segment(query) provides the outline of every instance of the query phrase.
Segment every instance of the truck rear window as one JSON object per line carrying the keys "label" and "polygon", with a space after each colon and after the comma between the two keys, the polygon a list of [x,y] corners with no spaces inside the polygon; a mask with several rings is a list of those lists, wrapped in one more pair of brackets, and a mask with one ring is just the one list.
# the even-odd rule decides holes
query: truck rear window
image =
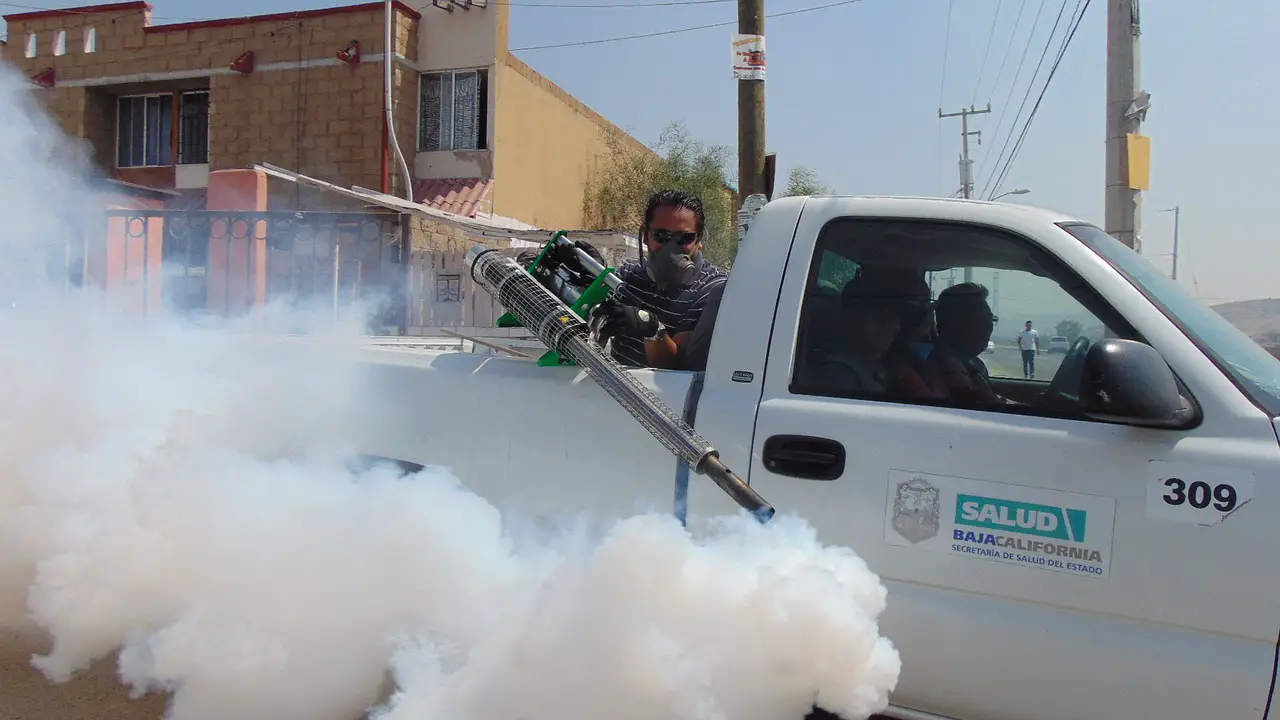
{"label": "truck rear window", "polygon": [[848,258],[829,250],[824,250],[821,255],[819,267],[817,273],[817,283],[821,287],[839,294],[847,282],[855,276],[860,265]]}

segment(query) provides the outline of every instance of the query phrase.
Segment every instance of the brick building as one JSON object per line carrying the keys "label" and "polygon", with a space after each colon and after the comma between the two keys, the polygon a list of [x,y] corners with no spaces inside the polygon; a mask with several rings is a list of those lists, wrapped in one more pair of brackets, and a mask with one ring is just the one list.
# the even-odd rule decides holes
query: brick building
{"label": "brick building", "polygon": [[[386,143],[383,114],[383,3],[249,17],[156,24],[147,2],[126,3],[7,14],[8,42],[0,51],[26,75],[68,134],[83,138],[107,177],[139,185],[179,191],[191,207],[200,207],[210,171],[273,163],[344,186],[356,185],[402,194],[400,175]],[[412,172],[415,200],[466,216],[498,215],[545,228],[583,228],[583,194],[594,165],[606,150],[605,134],[623,132],[508,52],[509,5],[485,0],[433,0],[418,11],[396,1],[393,83],[395,134]],[[336,200],[292,186],[271,187],[271,209],[332,209]]]}

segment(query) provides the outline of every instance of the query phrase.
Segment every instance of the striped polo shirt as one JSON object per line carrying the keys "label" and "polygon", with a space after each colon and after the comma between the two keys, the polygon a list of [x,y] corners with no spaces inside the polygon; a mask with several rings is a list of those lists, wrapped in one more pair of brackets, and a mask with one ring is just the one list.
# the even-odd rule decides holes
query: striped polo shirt
{"label": "striped polo shirt", "polygon": [[[728,275],[700,254],[695,261],[698,271],[693,281],[688,285],[673,291],[660,292],[640,261],[628,260],[616,270],[616,276],[625,284],[617,294],[618,301],[653,312],[671,335],[688,332],[695,328],[714,290],[725,283]],[[634,367],[648,367],[643,338],[627,336],[621,333],[613,339],[612,357],[621,364]]]}

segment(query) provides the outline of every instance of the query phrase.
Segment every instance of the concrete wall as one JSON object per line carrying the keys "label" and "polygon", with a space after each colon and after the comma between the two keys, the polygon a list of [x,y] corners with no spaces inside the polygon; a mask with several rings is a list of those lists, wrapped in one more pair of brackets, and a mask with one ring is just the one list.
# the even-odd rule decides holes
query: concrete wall
{"label": "concrete wall", "polygon": [[[449,13],[428,3],[423,7],[418,29],[418,68],[423,72],[458,70],[485,69],[489,75],[487,106],[489,120],[484,149],[441,152],[415,152],[413,164],[414,176],[421,179],[456,178],[491,178],[494,171],[495,125],[494,120],[497,97],[497,56],[506,53],[510,9],[508,5],[491,3],[485,8],[475,7],[470,10],[456,8]],[[418,108],[421,101],[420,92],[415,88],[414,108]],[[416,138],[413,147],[417,149]]]}
{"label": "concrete wall", "polygon": [[[211,170],[243,168],[257,162],[274,163],[345,186],[382,187],[382,3],[227,20],[153,26],[145,3],[121,3],[90,11],[44,11],[8,15],[10,42],[5,50],[22,71],[33,76],[50,67],[57,75],[54,89],[35,90],[68,133],[85,139],[100,165],[114,178],[161,188],[203,187]],[[583,191],[606,146],[603,133],[619,133],[637,149],[644,146],[508,52],[509,5],[499,4],[447,12],[426,2],[420,12],[398,3],[395,53],[404,59],[394,67],[395,132],[415,178],[495,178],[491,211],[543,227],[582,228]],[[115,168],[115,110],[118,95],[208,88],[210,95],[210,155],[207,167]],[[419,71],[487,68],[489,101],[486,149],[418,153]],[[353,203],[286,183],[272,184],[272,209],[358,209]],[[365,61],[353,68],[334,57],[350,40],[358,40]],[[253,51],[255,68],[249,75],[231,71],[230,64],[245,51]],[[22,57],[27,33],[36,33],[40,50],[35,58]],[[67,54],[51,56],[53,38],[59,30],[67,34]],[[400,173],[392,163],[389,192],[402,196]],[[96,35],[96,52],[85,52],[84,35],[91,28]]]}
{"label": "concrete wall", "polygon": [[[91,12],[35,12],[6,15],[10,36],[22,39],[7,53],[20,70],[31,76],[53,67],[57,86],[36,91],[67,133],[87,139],[99,164],[121,180],[171,189],[179,181],[174,168],[115,168],[115,99],[118,95],[209,88],[210,94],[209,166],[187,174],[198,182],[211,170],[242,168],[256,162],[271,162],[341,184],[380,188],[382,160],[382,88],[383,16],[381,3],[247,18],[153,26],[143,3],[123,3]],[[407,158],[413,159],[416,142],[417,74],[402,61],[395,66],[396,133]],[[411,64],[417,61],[418,13],[398,2],[395,53]],[[334,206],[332,198],[310,196],[293,186],[273,189],[273,208]],[[359,42],[363,62],[353,68],[334,56],[352,40]],[[254,53],[254,71],[246,75],[231,71],[230,64],[246,50]],[[51,44],[59,31],[67,33],[67,55],[52,56]],[[35,58],[22,57],[27,33],[36,33],[39,51]],[[83,37],[91,28],[96,35],[96,52],[85,52]],[[400,192],[399,174],[393,171],[391,192]]]}
{"label": "concrete wall", "polygon": [[414,172],[418,178],[495,178],[492,194],[493,212],[546,228],[583,228],[583,197],[591,171],[607,149],[603,133],[617,133],[635,148],[647,151],[642,144],[508,52],[509,5],[490,3],[488,8],[446,12],[426,5],[419,26],[419,67],[423,72],[487,68],[489,77],[487,147],[481,150],[416,153]]}
{"label": "concrete wall", "polygon": [[501,50],[506,51],[506,27],[509,16],[509,5],[490,2],[486,8],[477,7],[467,10],[455,6],[451,13],[435,6],[427,0],[421,9],[422,16],[417,39],[417,53],[419,69],[425,72],[491,66]]}
{"label": "concrete wall", "polygon": [[495,183],[493,192],[494,212],[546,228],[586,229],[583,217],[583,197],[594,169],[608,151],[605,139],[608,133],[621,136],[627,144],[643,152],[652,152],[616,126],[514,56],[506,53],[499,65],[495,119]]}

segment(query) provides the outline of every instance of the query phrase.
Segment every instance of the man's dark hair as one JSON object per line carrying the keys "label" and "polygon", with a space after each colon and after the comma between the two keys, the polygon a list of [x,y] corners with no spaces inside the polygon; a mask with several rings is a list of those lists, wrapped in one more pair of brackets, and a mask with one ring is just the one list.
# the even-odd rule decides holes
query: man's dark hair
{"label": "man's dark hair", "polygon": [[642,234],[647,233],[656,210],[661,207],[690,210],[695,214],[695,229],[700,238],[704,235],[705,223],[705,211],[703,203],[696,195],[676,189],[666,189],[653,194],[650,198],[645,212],[641,230]]}
{"label": "man's dark hair", "polygon": [[936,321],[939,328],[952,327],[957,323],[965,320],[966,316],[974,312],[980,303],[984,303],[989,295],[988,289],[980,284],[969,282],[952,286],[942,291],[938,297],[935,312]]}

